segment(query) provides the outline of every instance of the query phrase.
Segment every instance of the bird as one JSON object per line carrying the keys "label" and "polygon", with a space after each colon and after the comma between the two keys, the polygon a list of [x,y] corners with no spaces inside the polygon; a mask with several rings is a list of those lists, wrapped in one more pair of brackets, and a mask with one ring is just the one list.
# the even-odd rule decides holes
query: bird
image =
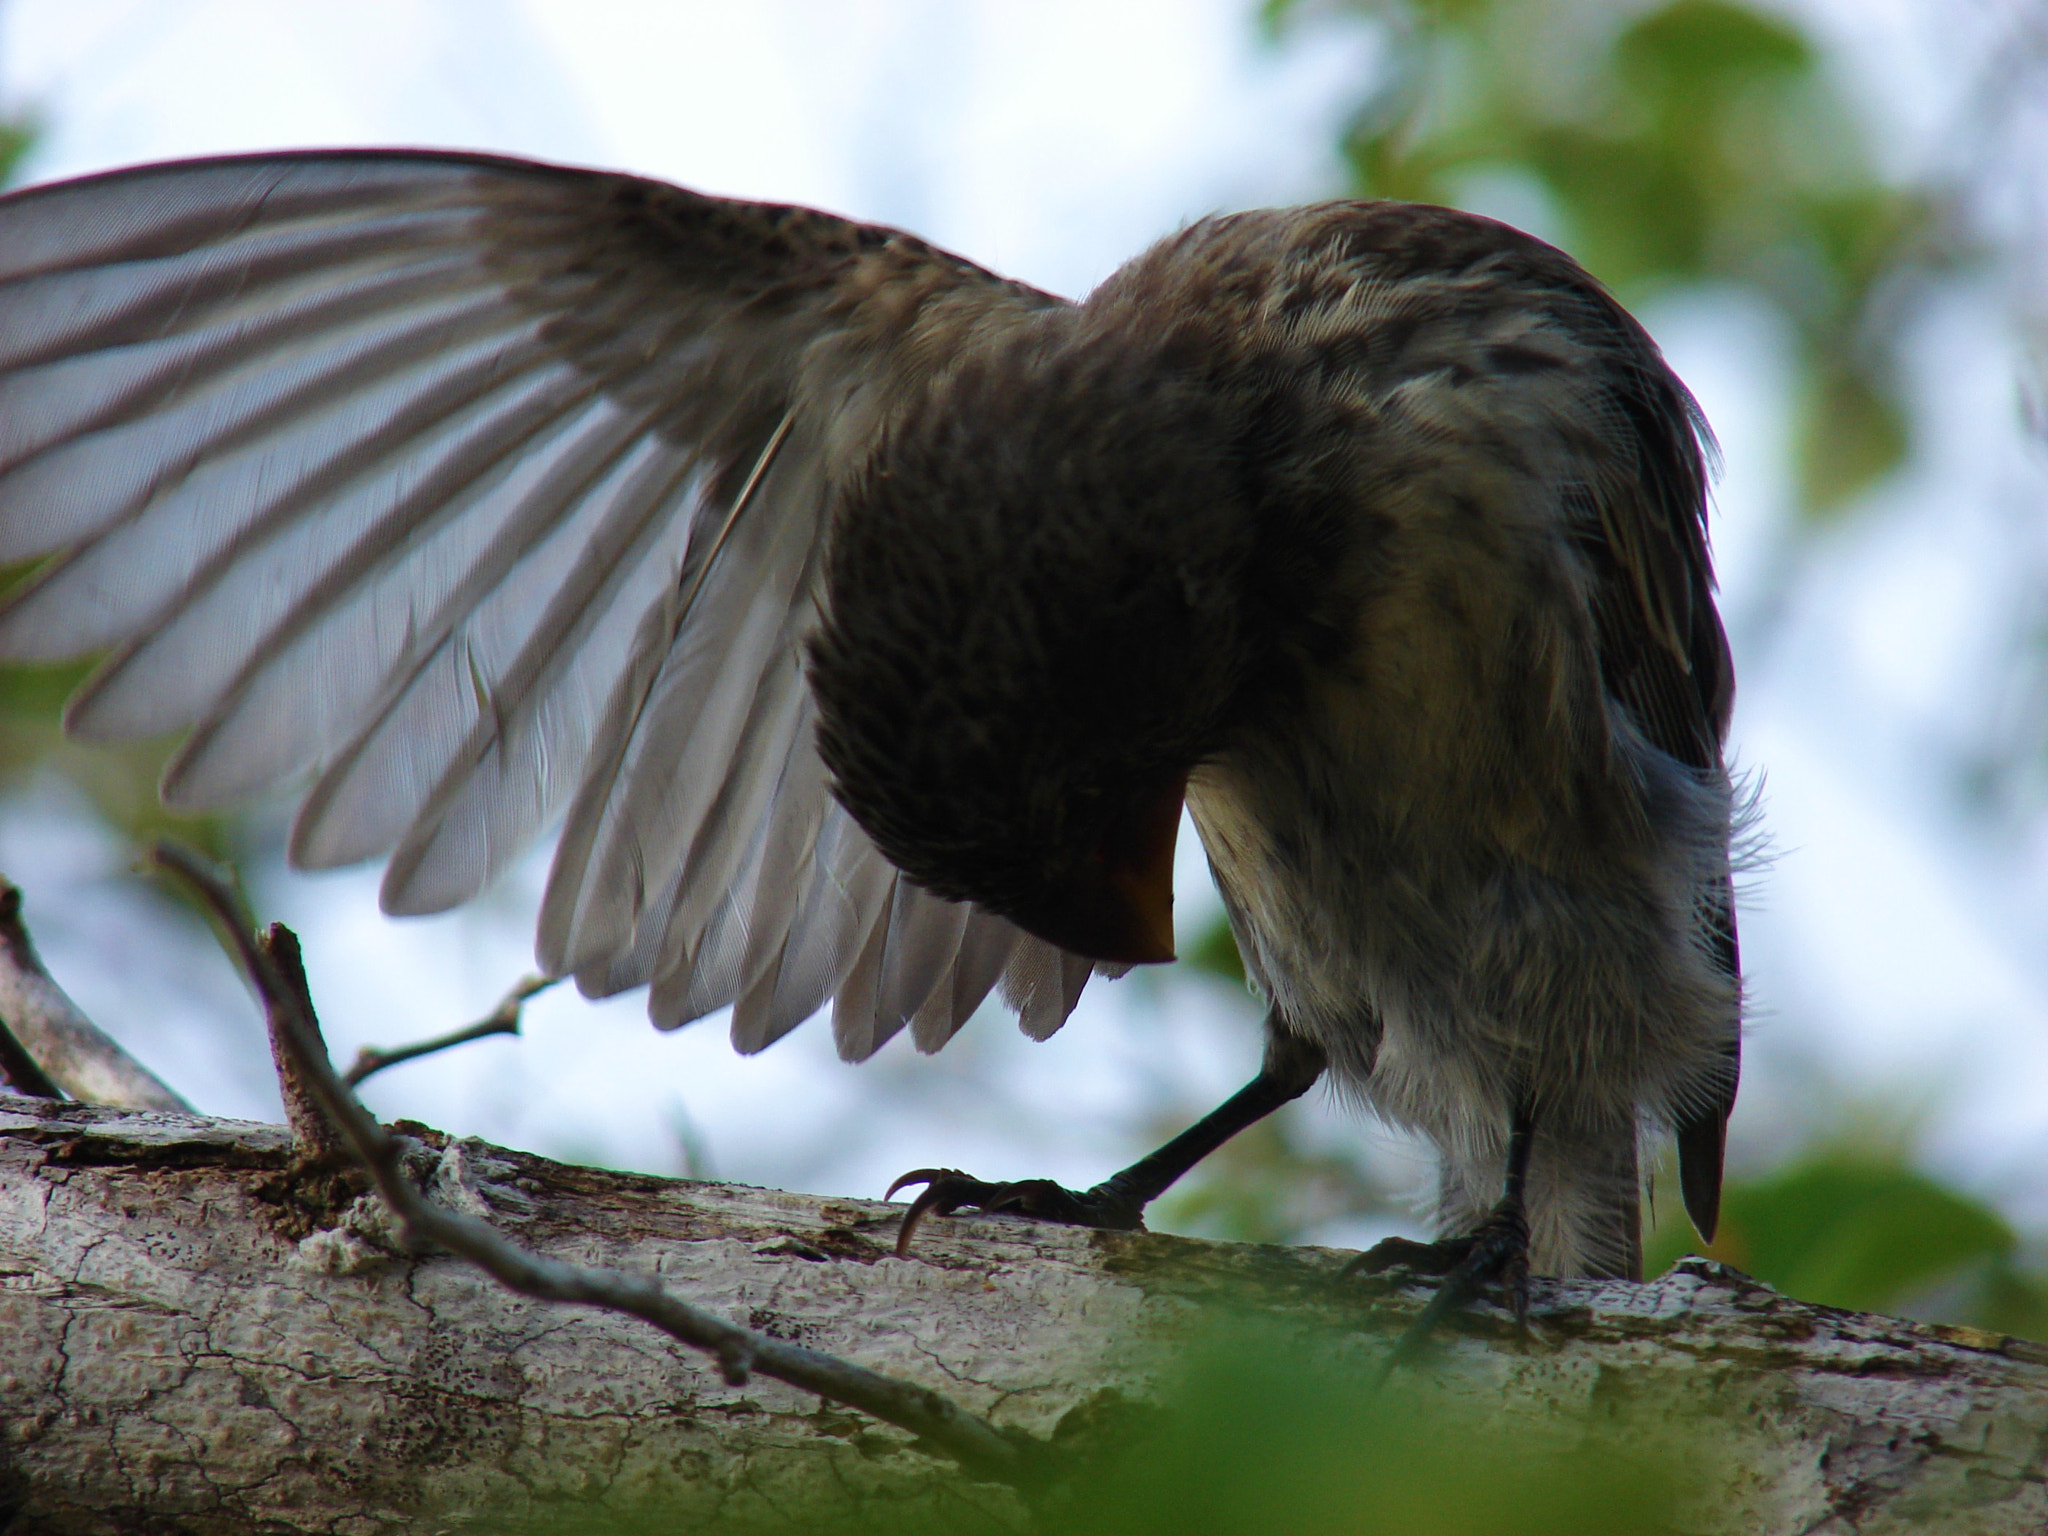
{"label": "bird", "polygon": [[1641,1278],[1644,1167],[1674,1137],[1685,1210],[1712,1238],[1743,1023],[1730,849],[1740,815],[1725,753],[1734,682],[1706,538],[1712,433],[1646,330],[1569,255],[1505,224],[1450,208],[1363,199],[1211,215],[1167,235],[1076,302],[1007,279],[903,231],[628,175],[476,154],[383,150],[279,153],[162,163],[18,190],[0,200],[0,565],[29,569],[0,607],[0,660],[104,657],[66,706],[67,729],[92,742],[185,733],[159,786],[167,806],[198,811],[297,785],[288,856],[306,869],[387,858],[379,899],[395,915],[460,905],[543,835],[556,838],[538,921],[538,962],[595,997],[646,985],[652,1022],[671,1029],[729,1007],[735,1047],[758,1052],[830,1004],[838,1051],[858,1061],[901,1032],[935,1052],[996,992],[1035,1039],[1061,1028],[1090,978],[1171,959],[1174,850],[1184,808],[1198,832],[1265,1019],[1263,1065],[1243,1090],[1152,1155],[1087,1190],[920,1168],[902,1242],[925,1215],[977,1210],[1122,1229],[1216,1145],[1319,1083],[1433,1147],[1435,1241],[1374,1252],[1525,1303],[1528,1274]]}

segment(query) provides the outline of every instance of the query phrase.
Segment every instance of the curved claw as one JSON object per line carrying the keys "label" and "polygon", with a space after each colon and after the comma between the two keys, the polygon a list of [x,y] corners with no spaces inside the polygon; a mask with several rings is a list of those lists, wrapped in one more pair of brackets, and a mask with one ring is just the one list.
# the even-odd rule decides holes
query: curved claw
{"label": "curved claw", "polygon": [[922,1169],[902,1176],[890,1186],[890,1196],[908,1185],[921,1183],[926,1186],[911,1204],[900,1226],[895,1249],[897,1258],[906,1258],[912,1236],[929,1213],[948,1215],[964,1206],[980,1205],[999,1194],[1003,1186],[991,1185],[957,1170],[945,1169]]}
{"label": "curved claw", "polygon": [[889,1186],[883,1198],[887,1200],[893,1199],[900,1190],[915,1184],[931,1184],[946,1178],[962,1178],[967,1177],[958,1170],[938,1168],[926,1168],[910,1171],[899,1177]]}
{"label": "curved claw", "polygon": [[912,1236],[928,1214],[949,1215],[969,1206],[989,1214],[1016,1214],[1057,1223],[1113,1230],[1142,1230],[1142,1204],[1134,1202],[1115,1180],[1080,1194],[1045,1178],[995,1183],[985,1182],[956,1169],[924,1168],[902,1175],[889,1188],[888,1197],[915,1183],[926,1185],[904,1216],[896,1244],[897,1257],[906,1257]]}

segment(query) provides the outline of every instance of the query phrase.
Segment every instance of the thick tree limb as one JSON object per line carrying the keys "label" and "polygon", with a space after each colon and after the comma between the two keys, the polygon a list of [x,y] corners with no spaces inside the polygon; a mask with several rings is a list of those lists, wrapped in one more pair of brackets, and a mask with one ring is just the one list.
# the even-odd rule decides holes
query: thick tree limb
{"label": "thick tree limb", "polygon": [[191,1106],[89,1020],[50,977],[34,950],[22,918],[20,890],[0,875],[0,1021],[49,1083],[75,1098],[89,1102],[139,1109],[189,1110]]}
{"label": "thick tree limb", "polygon": [[[905,1434],[771,1380],[731,1386],[713,1363],[618,1315],[566,1310],[512,1294],[452,1255],[407,1255],[378,1203],[296,1172],[283,1128],[0,1097],[0,1502],[36,1533],[537,1530],[576,1512],[592,1529],[658,1510],[648,1530],[776,1530],[821,1487],[864,1494],[882,1531],[925,1517],[956,1531],[1029,1531],[1031,1512],[1011,1490],[967,1478]],[[1008,1217],[932,1222],[908,1261],[889,1254],[900,1207],[572,1168],[415,1129],[402,1157],[441,1205],[487,1217],[548,1259],[653,1272],[724,1320],[937,1388],[1011,1432],[1073,1431],[1114,1398],[1147,1401],[1172,1353],[1208,1325],[1218,1304],[1255,1312],[1365,1373],[1424,1300],[1420,1290],[1374,1305],[1332,1283],[1346,1255],[1045,1227]],[[1702,1532],[2035,1531],[2048,1526],[2048,1348],[1994,1336],[1798,1305],[1709,1262],[1692,1261],[1653,1284],[1536,1282],[1532,1341],[1518,1344],[1504,1315],[1482,1311],[1427,1368],[1479,1402],[1526,1406],[1530,1418],[1635,1447],[1684,1405],[1713,1408],[1729,1477],[1696,1519]]]}
{"label": "thick tree limb", "polygon": [[[1269,1345],[1351,1380],[1370,1379],[1427,1303],[1413,1292],[1345,1282],[1343,1256],[1051,1227],[1004,1218],[941,1223],[906,1260],[888,1242],[900,1208],[572,1169],[422,1130],[394,1136],[356,1104],[327,1063],[292,935],[276,926],[260,938],[228,886],[186,854],[159,849],[219,920],[266,1009],[294,1131],[29,1098],[0,1098],[0,1525],[57,1533],[642,1529],[791,1530],[824,1503],[865,1530],[1033,1531],[1096,1443],[1126,1436],[1177,1356],[1228,1310],[1264,1317]],[[1712,1263],[1690,1262],[1652,1285],[1538,1282],[1530,1337],[1482,1309],[1450,1318],[1460,1332],[1427,1371],[1510,1426],[1501,1449],[1642,1459],[1653,1441],[1691,1474],[1682,1529],[1705,1532],[2038,1531],[2048,1526],[2048,1348],[1990,1335],[1803,1307]],[[717,1363],[650,1344],[647,1322]],[[363,1171],[338,1171],[337,1146]]]}
{"label": "thick tree limb", "polygon": [[508,1288],[535,1299],[601,1307],[648,1323],[679,1341],[712,1354],[729,1385],[744,1386],[755,1371],[913,1432],[970,1468],[1011,1481],[1023,1475],[1021,1446],[934,1390],[867,1370],[826,1353],[735,1324],[677,1298],[654,1274],[550,1259],[507,1239],[485,1220],[426,1200],[402,1165],[402,1147],[349,1092],[334,1071],[318,1027],[295,934],[275,923],[260,938],[233,888],[197,856],[176,844],[159,842],[150,860],[182,881],[209,912],[241,963],[263,1007],[300,1160],[330,1161],[338,1149],[353,1157],[398,1223],[399,1237],[408,1251],[435,1244],[466,1259]]}

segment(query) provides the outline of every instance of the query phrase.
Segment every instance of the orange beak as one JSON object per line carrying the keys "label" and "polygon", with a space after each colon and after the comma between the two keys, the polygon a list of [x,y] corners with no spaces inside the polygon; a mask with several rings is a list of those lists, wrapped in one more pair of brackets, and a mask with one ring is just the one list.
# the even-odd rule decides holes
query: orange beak
{"label": "orange beak", "polygon": [[1087,862],[1041,910],[1017,919],[1027,930],[1071,952],[1097,960],[1123,964],[1162,963],[1176,958],[1173,928],[1173,866],[1186,779],[1184,775],[1173,780],[1158,793],[1139,802],[1126,817],[1111,827]]}

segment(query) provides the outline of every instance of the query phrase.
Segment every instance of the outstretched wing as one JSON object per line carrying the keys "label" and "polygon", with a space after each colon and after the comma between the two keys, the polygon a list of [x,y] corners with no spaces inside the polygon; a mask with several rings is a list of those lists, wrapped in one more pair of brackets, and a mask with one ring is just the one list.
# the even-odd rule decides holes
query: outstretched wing
{"label": "outstretched wing", "polygon": [[469,899],[549,825],[565,823],[539,923],[541,963],[597,995],[651,982],[650,1015],[669,1028],[733,1003],[735,1044],[757,1051],[834,998],[839,1049],[859,1059],[908,1024],[921,1048],[941,1045],[998,982],[1036,1036],[1063,1022],[1090,970],[991,914],[937,900],[899,877],[827,793],[799,643],[816,618],[831,490],[926,355],[990,317],[1059,303],[896,232],[801,209],[718,200],[637,178],[474,156],[350,151],[154,165],[0,198],[0,563],[45,562],[0,610],[0,658],[33,662],[108,652],[66,713],[76,734],[108,740],[191,728],[161,785],[166,803],[199,809],[310,774],[289,849],[308,868],[392,853],[381,899],[393,913],[435,912]]}

